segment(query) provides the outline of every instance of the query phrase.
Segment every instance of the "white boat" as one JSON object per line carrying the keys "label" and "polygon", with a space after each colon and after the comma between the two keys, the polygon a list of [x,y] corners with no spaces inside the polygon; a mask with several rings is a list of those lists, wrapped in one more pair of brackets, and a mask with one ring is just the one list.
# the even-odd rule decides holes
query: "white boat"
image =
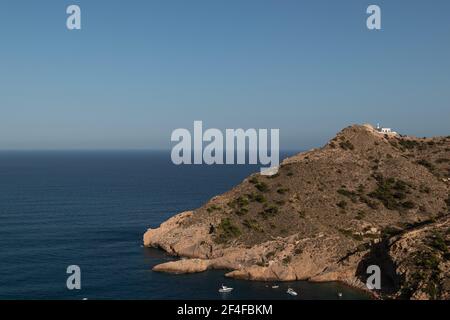
{"label": "white boat", "polygon": [[288,288],[287,292],[289,295],[296,296],[298,295],[296,291],[295,292],[292,288]]}
{"label": "white boat", "polygon": [[279,285],[272,285],[272,289],[278,289],[279,287]]}
{"label": "white boat", "polygon": [[343,295],[340,291],[338,294],[338,297],[342,297]]}
{"label": "white boat", "polygon": [[219,290],[220,293],[228,293],[232,291],[234,289],[229,287],[228,287],[224,285],[223,284]]}

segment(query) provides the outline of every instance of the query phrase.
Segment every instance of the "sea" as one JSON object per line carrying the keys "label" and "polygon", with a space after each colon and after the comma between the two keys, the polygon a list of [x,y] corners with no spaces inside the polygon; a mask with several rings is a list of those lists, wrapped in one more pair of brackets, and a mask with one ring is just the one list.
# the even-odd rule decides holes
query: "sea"
{"label": "sea", "polygon": [[[0,299],[140,299],[326,299],[369,299],[364,293],[339,283],[311,283],[304,281],[280,283],[278,289],[272,289],[272,283],[237,280],[224,278],[225,270],[215,270],[197,274],[175,275],[153,272],[151,268],[157,264],[175,259],[160,250],[142,247],[142,234],[149,228],[154,228],[170,217],[180,212],[197,208],[214,196],[224,192],[240,182],[251,173],[260,170],[258,165],[172,165],[169,151],[0,151]],[[79,266],[81,288],[69,290],[66,284],[69,276],[66,269],[72,265]],[[231,293],[222,294],[217,291],[222,284],[235,288]],[[289,286],[299,293],[296,298],[285,293]],[[292,153],[284,152],[283,157]]]}

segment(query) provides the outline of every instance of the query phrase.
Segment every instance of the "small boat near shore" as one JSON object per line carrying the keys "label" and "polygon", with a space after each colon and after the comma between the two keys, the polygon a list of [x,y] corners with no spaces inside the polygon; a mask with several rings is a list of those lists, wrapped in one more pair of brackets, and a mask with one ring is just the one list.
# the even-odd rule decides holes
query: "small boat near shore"
{"label": "small boat near shore", "polygon": [[299,294],[291,288],[288,288],[287,291],[288,294],[292,296],[296,296]]}
{"label": "small boat near shore", "polygon": [[272,287],[270,288],[274,289],[278,289],[279,287],[279,285],[272,285]]}
{"label": "small boat near shore", "polygon": [[228,287],[222,284],[221,288],[218,291],[221,293],[228,293],[232,291],[234,289],[229,287]]}

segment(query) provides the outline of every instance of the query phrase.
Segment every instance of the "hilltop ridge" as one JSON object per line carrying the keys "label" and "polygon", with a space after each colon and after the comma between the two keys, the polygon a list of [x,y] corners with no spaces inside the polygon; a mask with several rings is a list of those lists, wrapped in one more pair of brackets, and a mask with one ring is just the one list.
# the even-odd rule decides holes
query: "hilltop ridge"
{"label": "hilltop ridge", "polygon": [[354,125],[345,128],[323,147],[298,154],[283,161],[277,174],[271,177],[254,174],[229,191],[213,198],[200,208],[176,215],[155,229],[149,229],[144,236],[144,245],[161,248],[171,254],[187,258],[155,266],[153,270],[176,273],[199,272],[211,269],[228,269],[227,276],[241,279],[273,281],[304,280],[317,281],[340,281],[365,290],[366,266],[377,263],[382,269],[382,288],[376,295],[383,297],[422,299],[448,299],[450,290],[449,269],[450,222],[449,218],[450,206],[449,184],[450,170],[450,137],[420,138],[382,134],[369,125]]}

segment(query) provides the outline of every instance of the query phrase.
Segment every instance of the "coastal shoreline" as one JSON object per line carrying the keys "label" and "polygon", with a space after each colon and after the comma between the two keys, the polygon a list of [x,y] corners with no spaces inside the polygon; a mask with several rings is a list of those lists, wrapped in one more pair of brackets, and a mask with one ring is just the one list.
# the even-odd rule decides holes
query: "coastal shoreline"
{"label": "coastal shoreline", "polygon": [[[345,128],[323,147],[298,154],[284,160],[275,176],[251,175],[229,191],[214,197],[198,209],[177,214],[154,229],[148,229],[144,236],[144,245],[161,249],[182,259],[156,265],[154,271],[173,273],[194,273],[214,269],[230,270],[225,276],[242,280],[269,281],[286,281],[307,280],[313,282],[340,282],[367,292],[375,298],[420,299],[447,298],[450,292],[447,279],[449,272],[448,254],[450,198],[448,179],[443,178],[449,169],[444,159],[449,157],[450,137],[418,138],[382,133],[370,125],[354,125]],[[379,294],[365,288],[368,267],[375,266],[382,270],[383,286]],[[426,195],[433,194],[433,201]]]}

